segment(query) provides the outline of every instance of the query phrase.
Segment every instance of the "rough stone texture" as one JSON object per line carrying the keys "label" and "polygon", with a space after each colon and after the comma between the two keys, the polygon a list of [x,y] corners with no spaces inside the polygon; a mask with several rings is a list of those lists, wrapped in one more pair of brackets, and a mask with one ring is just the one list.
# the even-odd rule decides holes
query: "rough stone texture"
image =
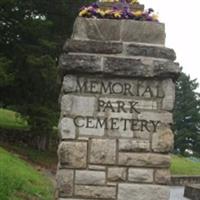
{"label": "rough stone texture", "polygon": [[127,174],[127,170],[126,168],[114,167],[110,167],[108,168],[107,177],[108,175],[107,179],[108,181],[115,182],[119,182],[126,181]]}
{"label": "rough stone texture", "polygon": [[[75,22],[74,27],[73,36],[72,34],[72,39],[80,39],[84,40],[89,39],[89,40],[112,41],[131,41],[145,43],[155,44],[159,44],[164,45],[165,41],[165,28],[164,24],[151,22],[130,20],[114,20],[100,19],[84,18],[78,17]],[[134,33],[133,35],[133,31],[134,29]]]}
{"label": "rough stone texture", "polygon": [[165,39],[164,24],[152,22],[128,20],[94,19],[77,17],[72,37],[64,46],[64,53],[60,56],[59,66],[62,83],[60,98],[61,112],[59,123],[60,143],[58,151],[59,162],[58,167],[58,186],[57,190],[58,198],[72,200],[169,200],[169,189],[161,185],[168,185],[170,178],[170,152],[173,146],[173,134],[170,128],[173,121],[172,111],[174,107],[175,97],[175,82],[181,70],[178,63],[173,62],[176,58],[175,52],[171,49],[164,47]]}
{"label": "rough stone texture", "polygon": [[84,18],[78,17],[75,22],[72,37],[72,39],[83,39],[106,41],[120,41],[120,31],[119,22],[116,20],[103,20]]}
{"label": "rough stone texture", "polygon": [[74,96],[73,98],[73,102],[72,107],[71,114],[76,115],[93,115],[95,110],[96,98],[94,97],[86,97],[78,96]]}
{"label": "rough stone texture", "polygon": [[116,188],[114,187],[92,186],[82,186],[76,185],[75,188],[75,195],[78,196],[86,198],[109,199],[115,199],[116,193]]}
{"label": "rough stone texture", "polygon": [[75,184],[84,185],[101,185],[105,184],[106,178],[105,172],[99,171],[88,171],[84,170],[78,171],[77,169],[75,179]]}
{"label": "rough stone texture", "polygon": [[133,152],[145,152],[150,151],[150,142],[146,140],[138,140],[124,139],[120,139],[119,142],[119,151],[123,151],[128,152],[132,151]]}
{"label": "rough stone texture", "polygon": [[174,109],[175,97],[175,83],[170,79],[166,79],[168,80],[164,80],[162,84],[163,89],[165,92],[165,96],[162,101],[162,108],[163,110],[172,111]]}
{"label": "rough stone texture", "polygon": [[76,82],[77,78],[74,76],[70,75],[66,75],[66,77],[65,75],[63,79],[63,83],[62,85],[64,93],[68,93],[73,92],[76,90]]}
{"label": "rough stone texture", "polygon": [[[165,43],[165,25],[160,23],[148,22],[143,21],[145,22],[134,21],[133,19],[130,24],[129,20],[125,20],[122,22],[121,31],[121,40],[124,41],[130,42],[133,41],[137,42],[155,44],[159,44],[164,45]],[[134,35],[133,32],[133,28],[134,30]]]}
{"label": "rough stone texture", "polygon": [[156,170],[155,171],[155,182],[158,184],[162,184],[167,185],[165,184],[170,184],[171,180],[171,174],[169,169],[158,169]]}
{"label": "rough stone texture", "polygon": [[175,77],[180,73],[180,69],[178,64],[171,61],[165,60],[153,60],[149,58],[134,58],[112,57],[106,57],[104,63],[104,69],[103,73],[111,75],[111,74],[119,76],[138,77],[165,77],[169,76],[174,78]]}
{"label": "rough stone texture", "polygon": [[174,61],[176,59],[176,55],[174,50],[173,49],[165,48],[166,47],[153,46],[138,44],[131,43],[126,45],[126,51],[128,55],[135,56],[143,56],[150,57],[161,58],[168,59]]}
{"label": "rough stone texture", "polygon": [[61,116],[64,117],[68,115],[69,114],[70,114],[72,108],[73,102],[73,96],[69,95],[63,95],[61,99]]}
{"label": "rough stone texture", "polygon": [[168,112],[157,112],[143,111],[145,112],[141,112],[138,116],[138,119],[142,119],[149,120],[159,121],[163,123],[170,124],[174,123],[173,122],[173,117],[172,113]]}
{"label": "rough stone texture", "polygon": [[69,73],[81,73],[96,74],[113,75],[125,77],[169,77],[176,78],[180,73],[179,64],[173,62],[169,60],[161,59],[154,59],[145,57],[141,58],[137,57],[133,57],[129,58],[122,56],[121,57],[105,56],[85,54],[76,54],[63,54],[60,58],[60,62],[59,67],[61,72],[63,76]]}
{"label": "rough stone texture", "polygon": [[128,172],[128,179],[130,182],[145,183],[152,183],[153,181],[153,169],[144,169],[130,168]]}
{"label": "rough stone texture", "polygon": [[72,196],[73,190],[73,186],[74,174],[73,170],[68,170],[62,169],[57,172],[56,180],[57,178],[57,186],[60,198],[61,197],[68,197]]}
{"label": "rough stone texture", "polygon": [[95,111],[96,98],[94,97],[87,97],[71,95],[63,95],[61,105],[61,112],[66,116],[67,114],[72,115],[93,115]]}
{"label": "rough stone texture", "polygon": [[92,139],[90,149],[91,149],[90,156],[90,163],[95,164],[115,164],[116,160],[116,140],[106,139],[108,140],[102,139]]}
{"label": "rough stone texture", "polygon": [[77,142],[70,141],[66,142],[63,142],[59,145],[58,154],[61,167],[70,168],[75,168],[73,169],[80,168],[86,168],[87,164],[87,143],[85,142]]}
{"label": "rough stone texture", "polygon": [[166,130],[161,130],[153,134],[152,139],[152,148],[154,152],[169,152],[173,150],[174,142],[174,135],[170,129],[164,129]]}
{"label": "rough stone texture", "polygon": [[119,184],[118,200],[168,200],[170,196],[169,188],[165,186],[150,185],[146,185],[142,184],[141,185],[137,184]]}
{"label": "rough stone texture", "polygon": [[61,140],[62,139],[75,139],[76,135],[76,129],[72,119],[68,118],[63,118],[60,122],[58,128]]}
{"label": "rough stone texture", "polygon": [[91,53],[108,54],[117,54],[122,53],[123,49],[123,47],[122,42],[113,42],[107,41],[85,40],[69,40],[65,43],[64,50],[64,51],[69,52],[78,52]]}
{"label": "rough stone texture", "polygon": [[104,171],[106,170],[106,166],[96,165],[89,165],[89,169],[91,170]]}
{"label": "rough stone texture", "polygon": [[82,127],[84,128],[79,129],[79,135],[80,137],[85,136],[89,138],[99,137],[104,136],[104,128],[94,129],[88,128]]}
{"label": "rough stone texture", "polygon": [[65,75],[65,72],[69,72],[74,73],[72,72],[81,73],[87,72],[93,73],[97,73],[102,72],[101,62],[101,58],[95,55],[83,55],[75,54],[71,55],[67,54],[62,54],[59,60],[59,67],[63,75]]}
{"label": "rough stone texture", "polygon": [[162,167],[166,168],[170,166],[170,156],[168,155],[157,154],[147,153],[119,153],[119,165],[125,166],[142,167],[158,167],[162,168]]}

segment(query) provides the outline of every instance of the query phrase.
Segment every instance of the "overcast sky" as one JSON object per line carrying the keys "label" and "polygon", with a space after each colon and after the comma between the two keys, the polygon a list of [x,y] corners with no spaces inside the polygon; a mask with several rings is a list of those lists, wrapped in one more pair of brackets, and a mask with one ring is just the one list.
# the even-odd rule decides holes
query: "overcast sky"
{"label": "overcast sky", "polygon": [[[177,56],[177,60],[183,68],[183,70],[186,74],[190,74],[192,79],[198,78],[197,79],[200,84],[200,1],[198,0],[180,1],[182,0],[140,0],[140,3],[145,4],[145,8],[152,8],[159,13],[159,17],[160,21],[165,23],[166,27],[166,32],[167,36],[166,41],[166,46],[172,48],[176,51]],[[200,93],[200,88],[198,90]]]}

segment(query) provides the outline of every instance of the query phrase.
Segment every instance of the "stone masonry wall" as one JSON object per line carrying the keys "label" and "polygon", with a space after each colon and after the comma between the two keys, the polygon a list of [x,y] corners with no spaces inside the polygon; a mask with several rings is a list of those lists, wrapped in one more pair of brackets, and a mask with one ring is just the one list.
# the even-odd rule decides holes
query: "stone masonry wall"
{"label": "stone masonry wall", "polygon": [[[57,199],[62,200],[155,200],[169,200],[169,189],[166,185],[170,184],[170,157],[169,153],[173,147],[173,134],[170,127],[173,122],[172,112],[175,98],[175,81],[180,71],[179,65],[174,62],[176,56],[173,50],[164,47],[163,39],[165,36],[163,24],[152,23],[151,29],[147,28],[149,22],[129,22],[131,26],[127,26],[127,37],[134,33],[134,26],[137,26],[136,35],[140,35],[140,43],[134,39],[128,42],[125,37],[115,40],[115,35],[105,38],[109,31],[120,28],[123,20],[108,20],[78,19],[75,24],[73,36],[64,46],[64,52],[60,59],[60,70],[63,82],[60,97],[61,113],[59,125],[60,143],[58,150],[59,161],[57,175]],[[141,43],[142,38],[145,34],[145,43]],[[154,34],[153,29],[154,24],[156,27]],[[103,28],[107,23],[107,30]],[[156,39],[154,35],[161,36]]]}

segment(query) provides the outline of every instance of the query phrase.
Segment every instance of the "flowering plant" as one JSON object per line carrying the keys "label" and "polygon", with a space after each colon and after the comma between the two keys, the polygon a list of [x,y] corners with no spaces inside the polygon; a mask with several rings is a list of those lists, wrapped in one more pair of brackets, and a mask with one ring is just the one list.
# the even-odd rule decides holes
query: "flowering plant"
{"label": "flowering plant", "polygon": [[154,10],[152,9],[151,8],[145,11],[138,10],[134,11],[130,9],[129,5],[135,4],[139,4],[138,0],[99,0],[99,2],[114,3],[120,2],[121,3],[125,6],[121,7],[118,7],[117,4],[110,8],[101,8],[98,3],[92,3],[91,5],[82,7],[80,10],[79,15],[81,17],[94,18],[113,19],[130,19],[144,21],[158,21],[158,17],[155,13],[154,15]]}

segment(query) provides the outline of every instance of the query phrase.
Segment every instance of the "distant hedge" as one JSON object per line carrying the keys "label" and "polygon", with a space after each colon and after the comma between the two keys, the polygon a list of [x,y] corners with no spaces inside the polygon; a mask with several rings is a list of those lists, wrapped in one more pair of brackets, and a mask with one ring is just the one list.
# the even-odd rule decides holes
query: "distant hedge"
{"label": "distant hedge", "polygon": [[[40,142],[42,136],[38,135],[37,134],[30,131],[31,130],[19,129],[18,129],[0,128],[0,143],[6,143],[15,145],[20,145],[32,147],[37,149],[38,147],[38,142]],[[50,149],[51,149],[58,145],[58,136],[56,131],[53,131],[51,135],[49,135],[48,141],[48,145]]]}

